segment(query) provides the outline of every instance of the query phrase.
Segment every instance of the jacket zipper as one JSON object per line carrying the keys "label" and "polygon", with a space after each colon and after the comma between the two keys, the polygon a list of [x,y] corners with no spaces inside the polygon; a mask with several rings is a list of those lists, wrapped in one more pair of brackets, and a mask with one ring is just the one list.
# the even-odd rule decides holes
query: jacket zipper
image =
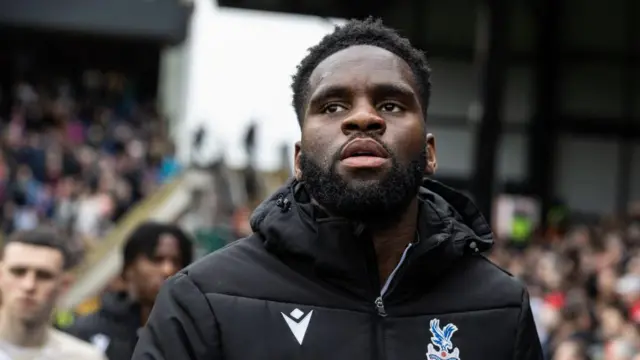
{"label": "jacket zipper", "polygon": [[[374,304],[378,315],[374,321],[375,340],[377,345],[375,348],[376,349],[375,358],[381,360],[386,359],[386,347],[384,335],[384,321],[386,316],[388,315],[385,308],[384,299],[391,293],[398,281],[394,282],[395,278],[402,267],[407,260],[408,254],[414,243],[410,243],[405,249],[398,263],[386,281],[381,290],[379,295],[375,300]],[[442,243],[439,241],[424,251],[429,251],[439,246]],[[416,234],[418,240],[420,235]]]}
{"label": "jacket zipper", "polygon": [[[385,283],[381,291],[379,296],[375,300],[375,305],[377,312],[380,317],[386,317],[387,313],[385,308],[384,301],[385,297],[389,295],[397,282],[393,282],[397,274],[402,267],[408,256],[410,250],[414,243],[410,243],[405,249],[398,264],[394,269]],[[426,248],[425,253],[434,249],[440,245],[442,241],[438,241],[427,249]]]}
{"label": "jacket zipper", "polygon": [[413,244],[409,244],[404,251],[399,262],[394,269],[386,281],[381,290],[379,295],[375,300],[375,305],[378,315],[375,320],[375,332],[376,354],[375,358],[377,359],[384,360],[386,353],[386,346],[384,336],[384,319],[387,315],[383,299],[386,294],[388,294],[391,289],[391,285],[399,269],[401,268],[405,261],[410,248]]}
{"label": "jacket zipper", "polygon": [[383,317],[387,316],[386,310],[384,304],[384,298],[386,294],[388,294],[394,279],[399,270],[402,266],[406,260],[409,251],[413,244],[411,242],[405,249],[402,255],[400,260],[386,281],[382,288],[379,296],[375,300],[375,305],[379,316]]}

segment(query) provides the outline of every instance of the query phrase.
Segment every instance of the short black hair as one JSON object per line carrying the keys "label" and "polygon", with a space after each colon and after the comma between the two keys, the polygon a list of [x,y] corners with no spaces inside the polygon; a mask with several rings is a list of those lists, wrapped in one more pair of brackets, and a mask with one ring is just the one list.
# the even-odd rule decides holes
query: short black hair
{"label": "short black hair", "polygon": [[124,269],[128,268],[141,254],[149,259],[153,257],[160,239],[162,235],[168,234],[173,236],[178,240],[181,256],[183,263],[183,267],[191,263],[193,255],[193,245],[192,241],[181,228],[174,224],[149,221],[141,224],[130,234],[126,241],[123,251]]}
{"label": "short black hair", "polygon": [[291,86],[293,91],[293,104],[300,126],[302,126],[305,111],[304,107],[308,98],[309,77],[316,67],[325,59],[335,53],[346,48],[357,45],[371,45],[390,51],[405,61],[410,67],[417,83],[425,120],[429,103],[431,88],[431,70],[424,53],[413,47],[408,39],[402,36],[396,31],[383,25],[381,20],[370,17],[364,20],[352,20],[342,26],[337,26],[332,33],[328,34],[316,45],[310,48],[307,56],[300,62],[293,77]]}
{"label": "short black hair", "polygon": [[11,234],[2,245],[2,256],[4,256],[4,251],[9,244],[13,243],[17,243],[51,248],[59,251],[63,257],[63,270],[68,270],[75,264],[69,247],[67,243],[54,228],[42,226],[34,229],[17,231]]}

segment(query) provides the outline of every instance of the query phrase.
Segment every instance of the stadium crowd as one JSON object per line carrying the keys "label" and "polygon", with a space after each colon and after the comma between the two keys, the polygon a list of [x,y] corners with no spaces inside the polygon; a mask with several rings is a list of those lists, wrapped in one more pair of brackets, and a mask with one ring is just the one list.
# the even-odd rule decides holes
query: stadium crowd
{"label": "stadium crowd", "polygon": [[531,303],[539,334],[547,359],[560,360],[640,360],[640,207],[634,206],[625,220],[604,220],[596,226],[561,226],[543,234],[535,235],[526,247],[511,246],[507,240],[503,243],[498,243],[489,256],[493,261],[527,283],[530,291]]}
{"label": "stadium crowd", "polygon": [[15,85],[9,114],[1,114],[0,171],[0,222],[4,234],[33,228],[38,224],[52,224],[66,233],[74,247],[77,263],[84,249],[99,240],[131,205],[156,189],[158,185],[177,172],[178,168],[162,117],[158,115],[153,104],[141,104],[136,102],[133,85],[121,74],[87,71],[79,81],[50,77],[33,81],[20,81]]}

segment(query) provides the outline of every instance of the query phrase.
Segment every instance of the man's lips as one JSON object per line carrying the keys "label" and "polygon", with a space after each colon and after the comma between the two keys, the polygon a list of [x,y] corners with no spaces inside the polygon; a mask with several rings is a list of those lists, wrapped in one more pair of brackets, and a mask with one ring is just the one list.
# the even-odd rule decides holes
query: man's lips
{"label": "man's lips", "polygon": [[379,143],[372,139],[363,139],[359,138],[351,141],[345,146],[341,154],[341,164],[348,167],[355,168],[377,168],[383,166],[388,160],[389,154]]}
{"label": "man's lips", "polygon": [[369,157],[388,158],[389,154],[379,143],[372,139],[365,139],[359,138],[353,140],[346,145],[343,150],[341,154],[341,161],[351,157]]}

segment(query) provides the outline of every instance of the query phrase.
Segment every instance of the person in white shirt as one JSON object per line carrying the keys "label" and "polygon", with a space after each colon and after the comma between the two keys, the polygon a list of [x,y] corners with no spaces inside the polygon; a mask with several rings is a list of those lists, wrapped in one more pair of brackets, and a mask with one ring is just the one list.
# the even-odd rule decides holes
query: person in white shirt
{"label": "person in white shirt", "polygon": [[52,312],[59,297],[68,287],[70,280],[69,268],[72,263],[63,239],[59,238],[53,230],[42,228],[32,230],[16,232],[9,237],[3,245],[0,266],[0,292],[2,296],[0,302],[0,360],[105,360],[104,354],[90,344],[54,329],[51,325]]}

